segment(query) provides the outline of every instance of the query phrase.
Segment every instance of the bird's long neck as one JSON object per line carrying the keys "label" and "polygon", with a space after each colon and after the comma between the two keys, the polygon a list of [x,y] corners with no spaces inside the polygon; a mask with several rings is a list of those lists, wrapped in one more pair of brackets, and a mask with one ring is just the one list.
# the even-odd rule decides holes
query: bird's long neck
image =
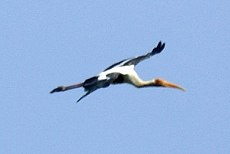
{"label": "bird's long neck", "polygon": [[129,83],[130,83],[136,87],[138,88],[147,87],[156,86],[154,80],[149,80],[145,81],[140,78],[139,76],[135,75],[135,77],[133,77],[129,78]]}
{"label": "bird's long neck", "polygon": [[144,81],[137,76],[135,77],[130,79],[131,82],[129,83],[131,83],[138,88],[147,87],[163,87],[174,88],[184,91],[186,90],[184,89],[178,85],[175,84],[162,79],[157,78],[157,79],[150,80],[146,81]]}
{"label": "bird's long neck", "polygon": [[155,86],[154,82],[151,80],[149,80],[145,81],[141,79],[142,80],[138,80],[135,84],[136,87],[140,88],[144,87],[148,87]]}

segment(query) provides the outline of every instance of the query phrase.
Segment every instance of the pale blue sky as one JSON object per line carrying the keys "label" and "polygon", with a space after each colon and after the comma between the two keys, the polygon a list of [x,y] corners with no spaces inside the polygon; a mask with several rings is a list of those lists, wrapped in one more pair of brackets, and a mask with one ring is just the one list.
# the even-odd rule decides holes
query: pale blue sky
{"label": "pale blue sky", "polygon": [[[0,4],[0,37],[1,55],[0,68],[1,72],[0,83],[0,93],[1,97],[0,110],[0,154],[23,153],[63,153],[122,154],[126,153],[139,154],[159,153],[164,154],[181,154],[190,153],[203,154],[230,153],[230,63],[230,1],[178,1],[130,1],[117,0],[113,1],[71,1],[61,0],[34,1],[26,0],[8,1],[2,0]],[[126,58],[143,54],[150,51],[160,40],[166,43],[165,51],[140,64],[135,68],[143,79],[148,79],[160,77],[179,84],[186,88],[188,92],[162,88],[155,88],[137,89],[129,85],[112,86],[106,89],[101,89],[90,95],[77,104],[75,102],[84,93],[81,89],[50,95],[49,91],[57,86],[80,82],[89,77],[95,75],[113,63]]]}

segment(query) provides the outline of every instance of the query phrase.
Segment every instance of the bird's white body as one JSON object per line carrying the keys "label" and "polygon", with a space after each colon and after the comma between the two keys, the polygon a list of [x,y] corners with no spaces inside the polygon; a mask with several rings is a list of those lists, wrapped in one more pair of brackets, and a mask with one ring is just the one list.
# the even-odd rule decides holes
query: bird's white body
{"label": "bird's white body", "polygon": [[122,74],[124,79],[123,83],[127,83],[135,86],[136,87],[141,87],[138,85],[143,85],[144,83],[144,82],[138,75],[134,69],[135,66],[134,65],[130,65],[128,66],[121,66],[113,67],[113,68],[100,73],[98,78],[98,80],[107,80],[109,79],[108,75],[113,73],[117,73]]}
{"label": "bird's white body", "polygon": [[134,69],[134,65],[128,65],[130,66],[125,66],[119,67],[121,66],[113,67],[113,68],[100,73],[98,76],[99,76],[98,79],[99,80],[103,80],[108,79],[108,76],[106,75],[113,73],[118,73],[123,75],[134,74],[134,75],[137,74]]}

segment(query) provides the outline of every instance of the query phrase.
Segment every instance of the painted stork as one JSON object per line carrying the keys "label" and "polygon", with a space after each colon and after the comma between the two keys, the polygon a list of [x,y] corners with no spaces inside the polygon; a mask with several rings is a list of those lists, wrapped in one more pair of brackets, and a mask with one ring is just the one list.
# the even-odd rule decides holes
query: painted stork
{"label": "painted stork", "polygon": [[165,45],[165,43],[163,43],[159,42],[157,46],[150,52],[144,55],[132,58],[126,59],[123,60],[112,65],[107,68],[102,72],[95,76],[87,79],[83,82],[80,83],[67,86],[60,86],[52,90],[50,93],[67,91],[72,89],[77,88],[83,87],[86,92],[83,96],[82,96],[76,101],[78,102],[85,97],[96,90],[100,88],[105,88],[112,84],[116,84],[127,83],[132,85],[138,88],[147,87],[162,87],[175,88],[180,90],[185,91],[183,88],[175,84],[159,78],[146,81],[142,80],[138,75],[134,69],[135,66],[140,62],[151,57],[152,56],[159,53],[164,49]]}

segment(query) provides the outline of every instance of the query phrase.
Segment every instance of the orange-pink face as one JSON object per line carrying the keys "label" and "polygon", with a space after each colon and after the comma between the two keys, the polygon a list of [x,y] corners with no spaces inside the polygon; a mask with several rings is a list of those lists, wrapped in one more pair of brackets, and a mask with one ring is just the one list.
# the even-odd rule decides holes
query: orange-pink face
{"label": "orange-pink face", "polygon": [[158,86],[171,88],[175,88],[180,90],[185,91],[185,89],[178,85],[162,79],[157,78],[159,79],[155,79],[155,84]]}

